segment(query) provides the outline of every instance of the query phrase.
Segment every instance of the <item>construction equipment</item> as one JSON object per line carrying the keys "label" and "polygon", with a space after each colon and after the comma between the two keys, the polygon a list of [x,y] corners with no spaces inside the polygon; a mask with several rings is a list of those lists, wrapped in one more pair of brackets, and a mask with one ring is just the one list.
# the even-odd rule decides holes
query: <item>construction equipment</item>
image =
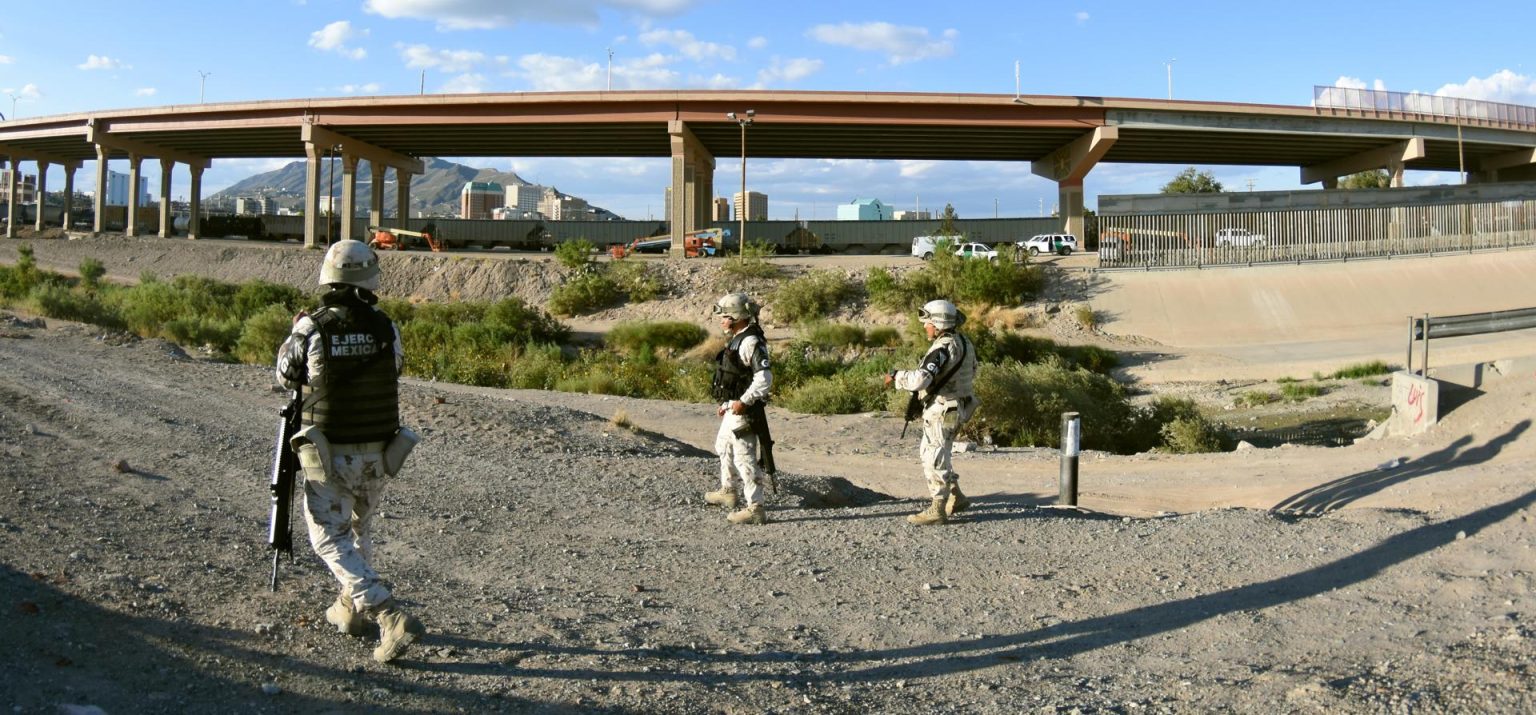
{"label": "construction equipment", "polygon": [[376,226],[369,226],[368,230],[374,232],[372,237],[369,241],[369,246],[377,250],[405,250],[409,248],[413,238],[418,239],[432,251],[437,252],[443,251],[443,243],[435,234],[435,228],[432,224],[428,224],[423,231],[413,231],[401,228],[388,228]]}
{"label": "construction equipment", "polygon": [[705,256],[716,256],[723,246],[724,230],[717,228],[713,228],[684,233],[684,257],[689,258]]}

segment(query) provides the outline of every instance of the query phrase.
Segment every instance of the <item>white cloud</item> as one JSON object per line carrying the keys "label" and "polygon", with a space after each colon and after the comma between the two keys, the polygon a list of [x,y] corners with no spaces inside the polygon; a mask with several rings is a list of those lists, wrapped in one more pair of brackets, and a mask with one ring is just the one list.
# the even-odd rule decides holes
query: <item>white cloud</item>
{"label": "white cloud", "polygon": [[[522,56],[515,61],[516,68],[507,73],[524,81],[535,91],[559,91],[600,90],[606,88],[608,79],[606,64],[541,53]],[[614,63],[612,70],[613,87],[617,89],[639,89],[677,86],[679,74],[668,66],[673,59],[658,53],[654,53],[645,57]]]}
{"label": "white cloud", "polygon": [[1384,91],[1386,88],[1384,81],[1379,79],[1368,85],[1365,81],[1358,78],[1347,76],[1340,76],[1331,86],[1352,89],[1366,89],[1368,88],[1379,91]]}
{"label": "white cloud", "polygon": [[718,73],[708,77],[696,76],[691,76],[688,82],[689,86],[710,89],[732,89],[740,86],[740,82],[738,78]]}
{"label": "white cloud", "polygon": [[643,32],[638,38],[641,43],[647,46],[666,45],[674,47],[684,56],[696,61],[717,60],[733,61],[736,57],[735,47],[699,40],[686,30],[674,30],[656,29]]}
{"label": "white cloud", "polygon": [[131,65],[127,65],[119,60],[108,57],[90,54],[86,61],[76,66],[78,69],[90,71],[93,70],[106,70],[131,69]]}
{"label": "white cloud", "polygon": [[763,88],[770,85],[793,83],[821,70],[824,64],[822,60],[809,58],[793,58],[785,61],[775,56],[768,67],[758,72],[757,79],[757,88]]}
{"label": "white cloud", "polygon": [[309,46],[324,51],[333,51],[355,60],[360,60],[366,58],[366,49],[359,47],[352,47],[353,41],[364,38],[369,34],[368,30],[355,30],[348,21],[343,20],[330,23],[310,35]]}
{"label": "white cloud", "polygon": [[756,36],[748,40],[747,46],[752,49],[764,49],[769,43],[767,38],[760,36]]}
{"label": "white cloud", "polygon": [[1079,11],[1074,14],[1074,18],[1078,24],[1085,24],[1089,21],[1091,17],[1089,13],[1085,11]]}
{"label": "white cloud", "polygon": [[366,83],[362,84],[344,84],[336,89],[343,94],[376,94],[380,91],[381,87],[378,83]]}
{"label": "white cloud", "polygon": [[444,72],[467,72],[476,65],[486,61],[486,55],[478,51],[462,50],[434,50],[425,45],[409,45],[397,44],[402,59],[408,68],[423,69],[434,69]]}
{"label": "white cloud", "polygon": [[4,94],[15,95],[17,100],[27,100],[29,101],[39,99],[43,96],[36,84],[28,83],[19,88],[6,88],[0,89]]}
{"label": "white cloud", "polygon": [[474,73],[465,73],[454,77],[440,87],[439,92],[453,94],[460,94],[479,93],[485,91],[485,83],[486,79],[483,75]]}
{"label": "white cloud", "polygon": [[954,41],[958,36],[958,31],[950,28],[941,33],[941,39],[933,39],[927,28],[908,26],[898,26],[883,22],[870,22],[861,24],[845,23],[834,25],[826,24],[813,27],[808,33],[811,38],[827,44],[851,47],[860,50],[878,52],[886,55],[891,65],[896,65],[926,59],[949,56],[954,52]]}
{"label": "white cloud", "polygon": [[559,0],[553,3],[546,0],[365,0],[364,10],[390,19],[412,19],[432,21],[442,30],[488,29],[506,27],[522,22],[537,22],[596,25],[602,11],[632,12],[647,17],[674,16],[703,0]]}
{"label": "white cloud", "polygon": [[0,64],[11,64],[14,59],[9,56],[4,55],[0,55]]}
{"label": "white cloud", "polygon": [[1497,102],[1530,105],[1536,104],[1536,81],[1529,77],[1504,68],[1487,77],[1481,78],[1473,77],[1460,84],[1446,84],[1433,93],[1438,95]]}
{"label": "white cloud", "polygon": [[136,96],[147,97],[154,96],[157,92],[157,88],[152,87],[137,88],[134,93]]}

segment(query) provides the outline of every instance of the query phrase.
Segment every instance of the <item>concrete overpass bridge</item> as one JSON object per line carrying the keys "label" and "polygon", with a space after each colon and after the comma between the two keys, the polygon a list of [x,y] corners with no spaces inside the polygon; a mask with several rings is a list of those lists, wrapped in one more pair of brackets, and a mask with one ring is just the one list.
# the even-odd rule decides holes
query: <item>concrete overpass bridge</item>
{"label": "concrete overpass bridge", "polygon": [[[1385,167],[1400,187],[1405,169],[1465,171],[1478,182],[1536,179],[1536,108],[1339,88],[1319,88],[1313,107],[1103,97],[911,93],[725,91],[651,91],[446,95],[288,100],[171,106],[39,117],[0,123],[0,155],[7,156],[14,188],[22,162],[36,162],[41,185],[51,164],[65,167],[65,196],[72,197],[74,174],[83,161],[96,159],[96,229],[101,231],[109,162],[127,160],[130,177],[128,231],[134,231],[140,170],[145,158],[162,163],[161,196],[169,196],[174,165],[188,165],[193,206],[189,236],[196,237],[202,171],[221,158],[308,158],[305,244],[316,245],[319,237],[320,157],[338,147],[343,166],[342,213],[355,216],[357,162],[369,160],[374,187],[383,186],[386,169],[396,172],[400,217],[408,214],[410,176],[423,172],[422,156],[670,157],[672,163],[670,205],[674,243],[680,245],[682,233],[707,224],[716,157],[891,159],[1029,161],[1034,173],[1057,183],[1067,230],[1082,234],[1084,179],[1098,163],[1135,163],[1298,166],[1302,182],[1334,186],[1340,176]],[[726,113],[756,111],[743,148],[743,129]],[[382,195],[370,196],[371,221],[382,224]],[[161,233],[170,231],[169,202],[161,201]],[[352,222],[343,222],[343,238],[350,237]]]}

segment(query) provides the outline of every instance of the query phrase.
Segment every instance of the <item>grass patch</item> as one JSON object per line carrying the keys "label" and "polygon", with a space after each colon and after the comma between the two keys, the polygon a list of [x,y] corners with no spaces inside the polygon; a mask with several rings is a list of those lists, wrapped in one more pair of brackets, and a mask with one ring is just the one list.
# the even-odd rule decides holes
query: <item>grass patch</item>
{"label": "grass patch", "polygon": [[569,317],[592,312],[619,304],[622,300],[623,296],[617,283],[607,275],[601,272],[585,272],[567,281],[553,290],[547,302],[550,311],[556,315]]}
{"label": "grass patch", "polygon": [[965,259],[946,251],[939,251],[922,267],[898,276],[883,268],[872,269],[865,281],[865,289],[872,304],[889,311],[908,311],[936,298],[946,298],[957,303],[983,307],[1019,305],[1039,294],[1044,285],[1044,276],[1040,269],[1025,262],[1000,257],[997,261]]}
{"label": "grass patch", "polygon": [[1243,393],[1236,398],[1235,404],[1242,407],[1254,407],[1266,405],[1274,402],[1280,399],[1280,396],[1275,392],[1263,390],[1251,390]]}
{"label": "grass patch", "polygon": [[1073,312],[1073,317],[1080,326],[1086,330],[1093,331],[1099,326],[1099,316],[1090,306],[1084,305],[1078,305]]}
{"label": "grass patch", "polygon": [[705,341],[708,336],[708,330],[695,324],[677,321],[660,322],[631,322],[621,323],[610,330],[605,339],[606,346],[628,355],[636,356],[647,350],[654,351],[659,348],[674,353],[682,353]]}
{"label": "grass patch", "polygon": [[725,258],[721,269],[728,275],[737,279],[758,279],[771,278],[778,275],[780,269],[766,259],[775,254],[775,246],[765,241],[749,241],[742,244],[740,252]]}
{"label": "grass patch", "polygon": [[1390,374],[1394,371],[1393,367],[1382,361],[1377,360],[1364,363],[1351,364],[1334,371],[1329,377],[1336,379],[1355,379],[1372,377]]}
{"label": "grass patch", "polygon": [[1326,389],[1322,385],[1297,383],[1292,382],[1281,386],[1280,395],[1282,399],[1292,402],[1300,402],[1313,397],[1317,397],[1326,393]]}

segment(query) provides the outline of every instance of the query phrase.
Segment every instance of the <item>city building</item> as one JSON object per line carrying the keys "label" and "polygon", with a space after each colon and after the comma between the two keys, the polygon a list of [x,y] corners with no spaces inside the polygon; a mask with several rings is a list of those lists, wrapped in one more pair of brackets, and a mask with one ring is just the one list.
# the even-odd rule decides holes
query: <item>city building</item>
{"label": "city building", "polygon": [[731,204],[729,200],[723,197],[713,198],[712,205],[711,220],[715,222],[727,222],[732,220],[731,208]]}
{"label": "city building", "polygon": [[546,219],[553,221],[576,220],[590,219],[592,214],[588,202],[581,198],[562,194],[556,188],[550,187],[544,189],[543,193],[538,205],[538,211],[543,214]]}
{"label": "city building", "polygon": [[930,211],[907,210],[899,210],[894,212],[893,216],[894,220],[902,221],[917,220],[932,220],[932,215]]}
{"label": "city building", "polygon": [[893,209],[875,197],[874,199],[855,199],[847,204],[839,205],[837,209],[837,220],[844,221],[866,221],[889,220],[893,219]]}
{"label": "city building", "polygon": [[[130,175],[109,170],[108,175],[106,205],[117,206],[127,206],[129,201],[129,181]],[[139,207],[151,206],[148,178],[141,176],[139,182]]]}
{"label": "city building", "polygon": [[[17,184],[17,202],[23,204],[35,203],[36,185],[37,179],[36,175],[22,175]],[[0,202],[8,201],[12,171],[8,170],[0,171]]]}
{"label": "city building", "polygon": [[747,199],[745,214],[742,213],[742,192],[735,192],[732,198],[735,220],[739,221],[741,216],[745,215],[746,220],[755,221],[767,220],[768,210],[768,197],[764,194],[750,190],[746,195]]}
{"label": "city building", "polygon": [[506,199],[506,193],[502,186],[495,182],[466,182],[461,191],[459,219],[492,219],[494,210],[503,206]]}
{"label": "city building", "polygon": [[241,197],[236,199],[235,213],[245,215],[270,215],[279,213],[276,199],[271,197]]}
{"label": "city building", "polygon": [[533,184],[508,185],[505,189],[505,199],[504,206],[512,211],[520,213],[534,213],[539,211],[539,203],[543,196],[544,187]]}

